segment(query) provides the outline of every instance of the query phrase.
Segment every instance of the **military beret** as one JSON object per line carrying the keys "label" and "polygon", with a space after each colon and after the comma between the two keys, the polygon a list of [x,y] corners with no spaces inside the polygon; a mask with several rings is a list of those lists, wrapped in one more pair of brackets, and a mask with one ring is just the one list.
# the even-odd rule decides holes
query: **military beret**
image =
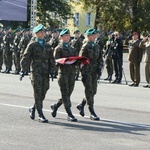
{"label": "military beret", "polygon": [[22,29],[21,33],[22,31],[22,33],[26,32],[26,29]]}
{"label": "military beret", "polygon": [[30,31],[30,28],[27,28],[26,31]]}
{"label": "military beret", "polygon": [[98,33],[97,32],[97,30],[93,28],[86,30],[85,33],[87,36],[94,34]]}
{"label": "military beret", "polygon": [[63,36],[65,34],[70,34],[70,30],[66,28],[64,29],[62,29],[61,33],[60,31],[60,36]]}
{"label": "military beret", "polygon": [[75,33],[79,33],[80,31],[79,30],[75,30],[74,33],[75,35]]}
{"label": "military beret", "polygon": [[33,33],[36,33],[40,31],[40,30],[44,30],[44,26],[41,24],[37,26],[33,29]]}
{"label": "military beret", "polygon": [[146,35],[149,37],[150,37],[150,34]]}

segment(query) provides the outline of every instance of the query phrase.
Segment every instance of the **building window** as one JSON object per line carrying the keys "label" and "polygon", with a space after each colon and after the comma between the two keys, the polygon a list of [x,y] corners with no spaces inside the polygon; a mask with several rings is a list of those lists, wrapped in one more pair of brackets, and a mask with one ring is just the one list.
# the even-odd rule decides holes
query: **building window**
{"label": "building window", "polygon": [[75,26],[79,26],[79,13],[75,13],[74,16],[74,24]]}
{"label": "building window", "polygon": [[86,26],[91,26],[91,13],[86,13]]}

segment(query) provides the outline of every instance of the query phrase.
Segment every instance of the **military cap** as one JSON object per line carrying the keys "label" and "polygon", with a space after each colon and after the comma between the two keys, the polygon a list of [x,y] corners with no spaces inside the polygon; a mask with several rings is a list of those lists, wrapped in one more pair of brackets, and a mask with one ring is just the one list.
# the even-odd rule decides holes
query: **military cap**
{"label": "military cap", "polygon": [[26,29],[24,29],[21,31],[22,33],[26,32]]}
{"label": "military cap", "polygon": [[111,31],[107,33],[108,36],[113,34],[113,32]]}
{"label": "military cap", "polygon": [[53,33],[57,33],[58,31],[58,29],[55,29],[51,32]]}
{"label": "military cap", "polygon": [[94,34],[98,33],[97,32],[97,30],[93,28],[86,30],[85,34],[88,36]]}
{"label": "military cap", "polygon": [[79,33],[80,31],[79,30],[75,30],[74,33],[75,35],[75,33]]}
{"label": "military cap", "polygon": [[6,31],[10,29],[12,28],[9,26],[5,28],[5,32]]}
{"label": "military cap", "polygon": [[60,31],[60,36],[63,36],[65,34],[70,34],[70,30],[66,28],[64,29],[62,29],[61,33]]}
{"label": "military cap", "polygon": [[44,30],[44,26],[41,24],[37,26],[33,29],[33,33],[36,33],[40,31],[40,30]]}
{"label": "military cap", "polygon": [[20,31],[20,29],[18,28],[14,30],[14,33],[16,33]]}

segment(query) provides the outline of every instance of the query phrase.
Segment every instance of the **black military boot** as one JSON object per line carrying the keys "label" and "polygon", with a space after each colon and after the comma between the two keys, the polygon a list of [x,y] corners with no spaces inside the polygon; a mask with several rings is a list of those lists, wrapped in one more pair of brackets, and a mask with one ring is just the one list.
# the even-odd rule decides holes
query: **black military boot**
{"label": "black military boot", "polygon": [[68,121],[77,122],[77,120],[73,115],[70,108],[65,108],[68,115]]}
{"label": "black military boot", "polygon": [[33,107],[29,108],[30,118],[34,120],[35,118],[35,106],[31,106]]}
{"label": "black military boot", "polygon": [[83,118],[85,114],[84,111],[84,107],[86,103],[86,100],[84,98],[83,101],[79,104],[78,104],[76,108],[79,110],[79,113]]}
{"label": "black military boot", "polygon": [[45,117],[43,113],[42,109],[37,109],[39,115],[38,120],[39,118],[39,122],[44,123],[48,123],[48,121]]}
{"label": "black military boot", "polygon": [[96,120],[97,121],[101,119],[95,114],[94,107],[93,106],[89,106],[89,110],[91,114],[90,117],[91,120]]}
{"label": "black military boot", "polygon": [[52,111],[53,110],[51,114],[52,114],[53,117],[56,117],[58,108],[62,105],[62,99],[60,99],[56,104],[52,104],[51,107]]}

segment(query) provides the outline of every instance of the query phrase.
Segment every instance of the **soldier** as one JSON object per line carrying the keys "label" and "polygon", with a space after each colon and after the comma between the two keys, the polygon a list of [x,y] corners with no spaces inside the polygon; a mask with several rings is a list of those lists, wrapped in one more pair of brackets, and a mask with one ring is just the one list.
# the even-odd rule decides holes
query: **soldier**
{"label": "soldier", "polygon": [[12,44],[13,38],[11,31],[11,27],[6,27],[4,32],[5,34],[3,38],[3,44],[2,42],[3,50],[3,57],[4,63],[6,67],[5,71],[2,73],[10,73],[10,72],[12,68],[12,53],[10,45]]}
{"label": "soldier", "polygon": [[[74,37],[71,41],[70,43],[72,47],[73,46],[75,49],[78,56],[80,51],[80,50],[82,46],[82,41],[84,40],[80,37],[82,37],[82,35],[80,35],[80,31],[78,30],[77,29],[74,33]],[[75,80],[78,80],[79,76],[80,70],[79,66],[76,66],[76,75]]]}
{"label": "soldier", "polygon": [[139,36],[137,32],[133,32],[132,36],[132,40],[129,43],[129,54],[128,58],[129,62],[129,65],[131,80],[134,82],[128,86],[138,87],[140,82],[140,64],[142,60],[143,52],[142,48],[139,47],[141,41],[139,40]]}
{"label": "soldier", "polygon": [[104,47],[105,52],[104,50],[104,56],[106,59],[105,60],[107,72],[108,75],[107,78],[103,79],[106,80],[111,81],[112,80],[113,70],[113,66],[112,55],[113,51],[112,48],[113,50],[112,43],[113,45],[112,36],[112,32],[109,32],[108,35],[108,41],[107,41],[105,46]]}
{"label": "soldier", "polygon": [[[31,38],[30,34],[29,33],[30,30],[28,29],[23,29],[22,32],[22,36],[19,43],[18,48],[20,52],[20,59],[22,59],[23,55],[24,52]],[[29,70],[29,66],[25,72],[25,75],[28,75]]]}
{"label": "soldier", "polygon": [[93,120],[100,120],[100,119],[96,114],[94,110],[94,95],[96,94],[97,90],[97,80],[98,78],[101,74],[101,70],[103,66],[103,63],[102,52],[98,44],[95,43],[96,35],[97,31],[96,30],[92,28],[93,29],[88,29],[85,34],[87,35],[87,40],[83,45],[81,49],[81,51],[80,56],[84,56],[88,58],[90,62],[89,64],[85,64],[81,69],[82,79],[83,84],[85,88],[85,97],[81,103],[82,104],[77,105],[77,109],[78,109],[81,116],[84,116],[84,107],[87,101],[87,103],[88,107],[91,114],[90,117]]}
{"label": "soldier", "polygon": [[[76,122],[77,120],[72,113],[71,108],[71,103],[70,98],[74,88],[75,80],[75,74],[76,72],[75,67],[75,63],[71,64],[58,64],[59,71],[58,78],[58,83],[60,88],[61,94],[61,99],[55,104],[51,105],[52,111],[53,109],[52,116],[55,117],[56,117],[57,110],[61,105],[63,102],[66,111],[68,115],[68,120],[71,121]],[[66,58],[73,56],[76,56],[76,50],[72,47],[71,47],[69,43],[70,39],[70,33],[69,29],[63,29],[60,33],[61,42],[60,43],[55,49],[55,51],[54,53],[55,59]]]}
{"label": "soldier", "polygon": [[140,44],[140,48],[146,49],[145,50],[145,55],[144,59],[145,63],[145,76],[147,84],[147,85],[142,86],[145,88],[150,88],[150,34],[147,35],[149,36],[144,37],[141,43]]}
{"label": "soldier", "polygon": [[3,60],[3,46],[2,48],[3,36],[4,36],[3,33],[3,26],[4,25],[0,24],[0,72],[2,70]]}
{"label": "soldier", "polygon": [[55,66],[55,61],[53,55],[53,53],[49,44],[45,42],[44,35],[45,37],[44,29],[43,25],[39,25],[34,28],[33,33],[35,33],[35,41],[31,41],[28,45],[25,51],[21,60],[21,75],[20,80],[22,80],[22,78],[24,75],[24,73],[27,69],[30,62],[31,68],[31,72],[30,77],[34,92],[34,99],[35,101],[34,106],[29,109],[30,114],[30,118],[33,119],[35,118],[35,110],[36,108],[39,116],[39,118],[38,116],[40,122],[48,122],[43,113],[43,101],[47,92],[47,91],[49,88],[49,73],[51,68],[52,70]]}
{"label": "soldier", "polygon": [[49,26],[46,30],[45,39],[46,42],[49,42],[52,36],[51,35],[51,30]]}
{"label": "soldier", "polygon": [[20,49],[19,51],[18,47],[21,37],[21,33],[19,28],[18,28],[14,31],[15,35],[12,45],[12,48],[11,48],[13,52],[13,58],[15,67],[15,71],[14,74],[19,74],[20,70]]}

